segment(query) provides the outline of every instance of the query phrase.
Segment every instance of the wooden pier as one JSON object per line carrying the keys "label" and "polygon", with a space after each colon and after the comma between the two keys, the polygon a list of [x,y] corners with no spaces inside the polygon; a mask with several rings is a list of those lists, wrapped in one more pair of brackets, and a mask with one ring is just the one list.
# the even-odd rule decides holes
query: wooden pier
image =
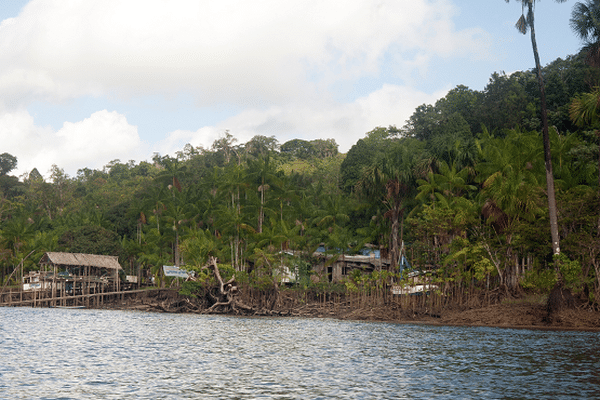
{"label": "wooden pier", "polygon": [[144,292],[148,292],[148,289],[140,290],[133,290],[109,292],[86,294],[72,295],[52,296],[52,291],[48,290],[27,291],[10,289],[0,294],[0,306],[9,307],[23,306],[38,307],[73,307],[100,308],[106,303],[113,303],[116,301],[122,301],[128,298]]}

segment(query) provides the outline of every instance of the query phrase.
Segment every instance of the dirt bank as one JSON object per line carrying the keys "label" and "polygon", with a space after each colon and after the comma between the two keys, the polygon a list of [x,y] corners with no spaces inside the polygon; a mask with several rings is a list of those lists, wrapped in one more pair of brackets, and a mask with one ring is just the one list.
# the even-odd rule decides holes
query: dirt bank
{"label": "dirt bank", "polygon": [[[523,299],[510,302],[475,308],[465,308],[445,309],[438,313],[432,313],[425,309],[405,309],[395,303],[373,307],[354,307],[349,303],[331,303],[311,302],[301,305],[281,306],[271,310],[257,309],[250,315],[259,316],[287,316],[317,318],[332,318],[346,320],[381,321],[399,323],[421,323],[437,325],[501,327],[505,328],[572,330],[600,331],[600,312],[590,310],[582,306],[560,311],[549,318],[546,305],[538,300],[533,302]],[[202,313],[206,311],[198,300],[180,295],[174,290],[163,289],[149,291],[127,299],[104,304],[102,308],[135,310],[155,312],[194,313]]]}

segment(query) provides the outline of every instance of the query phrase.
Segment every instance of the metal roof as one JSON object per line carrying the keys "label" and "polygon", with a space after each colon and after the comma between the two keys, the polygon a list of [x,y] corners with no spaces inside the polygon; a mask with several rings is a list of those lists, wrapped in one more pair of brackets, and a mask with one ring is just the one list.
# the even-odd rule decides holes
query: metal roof
{"label": "metal roof", "polygon": [[39,262],[41,264],[50,264],[68,266],[88,266],[100,268],[115,269],[122,269],[118,261],[118,257],[116,256],[95,255],[91,254],[55,252],[46,252]]}

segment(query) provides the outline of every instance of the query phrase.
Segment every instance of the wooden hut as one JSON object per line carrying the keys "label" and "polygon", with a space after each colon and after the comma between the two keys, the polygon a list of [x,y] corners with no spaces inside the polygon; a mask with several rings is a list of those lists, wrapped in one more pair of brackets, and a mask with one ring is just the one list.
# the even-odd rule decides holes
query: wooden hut
{"label": "wooden hut", "polygon": [[[314,268],[318,275],[326,275],[329,282],[339,283],[349,276],[350,276],[353,270],[358,269],[365,273],[369,273],[375,270],[389,269],[389,261],[376,256],[372,253],[368,255],[334,255],[317,252],[312,255],[323,261]],[[330,260],[335,257],[334,263]]]}
{"label": "wooden hut", "polygon": [[87,295],[115,291],[119,291],[120,287],[119,271],[122,269],[116,256],[108,256],[76,253],[46,252],[40,260],[40,271],[31,271],[28,275],[23,277],[23,292],[31,291],[44,292],[43,297],[49,297],[54,298],[68,296]]}

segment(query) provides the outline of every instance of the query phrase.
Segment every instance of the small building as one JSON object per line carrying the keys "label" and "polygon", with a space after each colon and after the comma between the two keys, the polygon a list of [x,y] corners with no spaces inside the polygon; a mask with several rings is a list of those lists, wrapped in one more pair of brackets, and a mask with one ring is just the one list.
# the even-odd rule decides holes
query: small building
{"label": "small building", "polygon": [[116,256],[108,256],[77,253],[47,252],[40,258],[40,271],[33,271],[23,277],[23,291],[52,291],[51,296],[77,295],[99,293],[119,290],[120,282],[119,273],[122,269]]}
{"label": "small building", "polygon": [[[315,271],[321,275],[326,275],[329,282],[337,283],[342,281],[346,278],[350,276],[353,270],[358,269],[365,273],[369,273],[375,270],[380,270],[389,268],[389,261],[381,258],[373,252],[368,255],[333,255],[320,252],[315,252],[313,256],[322,260],[321,264],[315,267]],[[332,263],[331,258],[336,258]]]}

